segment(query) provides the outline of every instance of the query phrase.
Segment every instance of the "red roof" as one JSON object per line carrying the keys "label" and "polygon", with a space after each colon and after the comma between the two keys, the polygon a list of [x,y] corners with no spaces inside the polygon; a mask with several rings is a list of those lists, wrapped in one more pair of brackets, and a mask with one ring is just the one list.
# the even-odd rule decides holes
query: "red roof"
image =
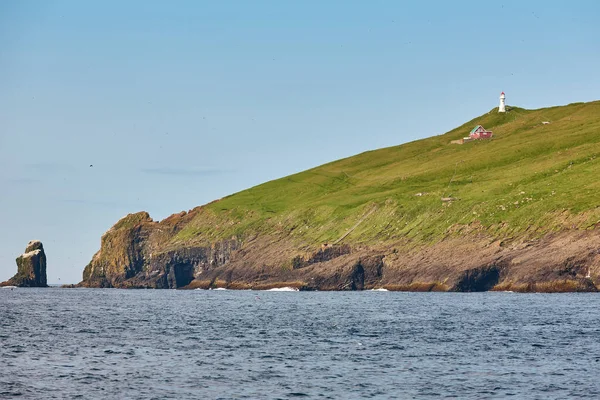
{"label": "red roof", "polygon": [[502,92],[501,95],[504,95],[506,93]]}

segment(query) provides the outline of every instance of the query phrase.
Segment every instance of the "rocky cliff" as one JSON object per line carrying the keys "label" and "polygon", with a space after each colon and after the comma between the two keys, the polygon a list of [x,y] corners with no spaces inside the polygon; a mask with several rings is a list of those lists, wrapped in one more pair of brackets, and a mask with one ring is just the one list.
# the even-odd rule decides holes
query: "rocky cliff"
{"label": "rocky cliff", "polygon": [[530,292],[597,291],[600,273],[600,231],[568,230],[525,241],[516,239],[501,241],[476,231],[425,245],[407,241],[369,246],[327,245],[312,250],[289,237],[255,236],[243,238],[232,238],[202,245],[175,246],[167,239],[177,233],[177,222],[190,216],[185,212],[162,222],[154,222],[146,212],[129,215],[120,221],[102,237],[102,247],[85,269],[81,286],[93,287],[146,288],[197,288],[264,289],[289,286],[305,290],[359,290],[381,288],[412,291],[485,291],[492,290]]}
{"label": "rocky cliff", "polygon": [[[596,291],[600,274],[600,211],[596,183],[600,170],[600,101],[528,111],[514,106],[506,113],[491,111],[445,134],[399,146],[368,152],[266,183],[157,222],[145,212],[127,215],[102,236],[100,249],[85,268],[81,285],[92,287],[204,288],[261,289],[290,285],[305,290],[359,290],[376,288],[422,291],[475,291],[498,290],[551,292],[562,291]],[[494,139],[455,145],[449,143],[464,136],[477,124],[494,131]]]}
{"label": "rocky cliff", "polygon": [[211,244],[183,246],[169,246],[168,237],[178,231],[178,224],[190,218],[185,212],[161,223],[154,222],[146,212],[135,214],[131,214],[122,219],[102,236],[102,246],[84,270],[82,286],[95,287],[180,288],[188,285],[201,273],[218,267],[227,263],[232,253],[238,248],[239,244],[235,238]]}
{"label": "rocky cliff", "polygon": [[46,264],[46,256],[41,242],[37,240],[33,240],[28,243],[25,252],[16,259],[17,267],[18,267],[16,275],[7,281],[0,284],[0,286],[38,287],[47,287]]}

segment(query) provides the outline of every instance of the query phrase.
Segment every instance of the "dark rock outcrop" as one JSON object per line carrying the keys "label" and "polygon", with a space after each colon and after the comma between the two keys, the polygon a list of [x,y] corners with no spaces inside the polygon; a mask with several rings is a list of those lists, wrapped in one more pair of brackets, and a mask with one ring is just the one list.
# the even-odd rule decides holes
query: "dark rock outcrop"
{"label": "dark rock outcrop", "polygon": [[185,287],[195,279],[197,275],[223,265],[228,261],[231,254],[239,246],[236,240],[217,242],[214,246],[198,247],[190,247],[167,251],[157,254],[153,254],[142,260],[142,268],[137,274],[126,281],[125,286],[131,285],[135,287],[160,288],[169,288],[173,289]]}
{"label": "dark rock outcrop", "polygon": [[306,260],[300,256],[297,256],[292,259],[292,265],[294,269],[298,269],[303,268],[310,265],[318,263],[326,262],[338,257],[351,253],[351,248],[347,245],[323,245],[318,251],[314,253]]}
{"label": "dark rock outcrop", "polygon": [[28,243],[24,253],[17,258],[16,261],[18,268],[17,273],[7,281],[0,284],[2,286],[36,287],[47,287],[46,262],[46,256],[41,242],[37,240],[33,240]]}
{"label": "dark rock outcrop", "polygon": [[454,291],[465,292],[479,292],[488,291],[494,287],[499,282],[501,271],[499,267],[495,265],[485,266],[467,270],[461,273],[456,284],[453,289]]}

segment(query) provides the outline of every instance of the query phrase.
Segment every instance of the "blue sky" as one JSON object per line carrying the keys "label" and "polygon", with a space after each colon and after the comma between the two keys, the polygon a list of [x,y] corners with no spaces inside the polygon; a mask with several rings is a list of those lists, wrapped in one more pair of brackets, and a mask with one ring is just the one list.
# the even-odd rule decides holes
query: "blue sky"
{"label": "blue sky", "polygon": [[266,181],[367,150],[395,145],[444,132],[496,106],[500,91],[507,92],[507,104],[533,108],[600,99],[600,2],[594,1],[421,1],[417,2],[379,1],[16,1],[0,1],[0,282],[15,274],[15,260],[30,239],[42,239],[48,258],[48,280],[52,283],[79,282],[83,268],[100,246],[100,236],[125,214],[144,210],[157,220]]}

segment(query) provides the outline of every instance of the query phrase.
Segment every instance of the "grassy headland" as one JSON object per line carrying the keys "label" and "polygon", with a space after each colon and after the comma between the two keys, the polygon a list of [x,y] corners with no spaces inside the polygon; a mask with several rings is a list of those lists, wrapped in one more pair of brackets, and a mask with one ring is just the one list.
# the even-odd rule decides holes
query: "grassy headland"
{"label": "grassy headland", "polygon": [[[567,227],[586,228],[600,221],[600,200],[597,194],[600,172],[600,101],[533,110],[510,107],[507,113],[499,113],[494,109],[445,134],[393,147],[370,151],[263,184],[227,197],[208,205],[173,238],[173,243],[205,241],[250,234],[288,234],[306,243],[332,243],[356,226],[344,239],[344,243],[354,244],[391,241],[402,238],[425,242],[460,233],[463,227],[482,229],[495,236],[522,234],[532,237]],[[463,138],[477,123],[494,132],[494,138],[458,145],[450,144],[451,140]],[[453,197],[454,201],[442,202],[441,197]]]}

